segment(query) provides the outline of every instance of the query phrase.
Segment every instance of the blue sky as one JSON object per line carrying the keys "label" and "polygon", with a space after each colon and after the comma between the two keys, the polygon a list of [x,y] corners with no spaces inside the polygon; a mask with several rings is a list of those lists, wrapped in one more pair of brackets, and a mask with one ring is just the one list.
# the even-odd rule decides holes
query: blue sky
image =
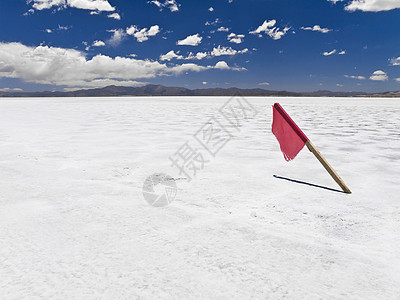
{"label": "blue sky", "polygon": [[15,91],[69,90],[100,87],[109,85],[138,86],[149,83],[192,88],[222,87],[263,88],[274,90],[307,91],[319,90],[380,92],[400,89],[400,0],[212,0],[208,1],[170,0],[149,1],[138,0],[29,0],[25,1],[0,1],[0,91]]}

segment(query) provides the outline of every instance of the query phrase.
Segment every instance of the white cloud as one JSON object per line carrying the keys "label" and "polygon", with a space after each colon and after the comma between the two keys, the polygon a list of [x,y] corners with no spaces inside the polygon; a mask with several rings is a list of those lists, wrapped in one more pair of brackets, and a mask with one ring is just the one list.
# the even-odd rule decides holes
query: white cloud
{"label": "white cloud", "polygon": [[242,50],[237,50],[233,49],[230,47],[223,47],[219,46],[216,48],[212,48],[214,49],[210,52],[197,52],[195,55],[193,52],[189,52],[189,53],[186,57],[180,54],[179,55],[179,51],[175,53],[175,52],[176,51],[172,50],[165,54],[161,55],[160,56],[160,60],[163,61],[171,61],[172,59],[185,60],[201,60],[205,58],[216,57],[227,55],[234,56],[232,55],[248,53],[246,52],[250,51],[246,48]]}
{"label": "white cloud", "polygon": [[196,46],[200,44],[202,40],[202,37],[198,34],[194,34],[196,35],[191,35],[182,40],[179,40],[177,43],[177,45],[185,45]]}
{"label": "white cloud", "polygon": [[380,70],[378,70],[374,72],[373,73],[370,77],[369,79],[375,81],[384,81],[388,80],[388,76],[387,75],[384,71]]}
{"label": "white cloud", "polygon": [[170,61],[175,58],[176,59],[183,59],[185,58],[181,55],[176,54],[172,49],[170,52],[169,50],[169,52],[165,54],[160,56],[160,60],[163,61]]}
{"label": "white cloud", "polygon": [[207,67],[202,66],[192,63],[188,63],[180,65],[179,65],[170,68],[170,72],[175,74],[179,74],[184,73],[190,71],[198,72],[207,70],[211,68],[212,67],[207,66]]}
{"label": "white cloud", "polygon": [[133,87],[142,86],[146,84],[146,82],[130,80],[125,80],[103,79],[96,79],[89,82],[85,82],[84,85],[75,85],[71,87],[63,87],[64,91],[74,91],[82,89],[93,88],[99,88],[108,86],[113,85],[118,86]]}
{"label": "white cloud", "polygon": [[49,9],[50,8],[54,6],[66,6],[66,1],[64,0],[33,0],[33,8],[37,10]]}
{"label": "white cloud", "polygon": [[64,26],[58,25],[58,27],[53,29],[48,28],[44,30],[46,31],[44,32],[50,33],[54,33],[56,31],[66,31],[70,29],[71,28],[73,27],[71,26]]}
{"label": "white cloud", "polygon": [[211,12],[215,11],[214,10],[213,6],[212,8],[211,6],[208,10]]}
{"label": "white cloud", "polygon": [[97,47],[105,46],[105,43],[104,42],[100,40],[97,40],[93,42],[92,46]]}
{"label": "white cloud", "polygon": [[324,57],[325,56],[329,56],[334,54],[338,51],[335,49],[329,52],[323,52]]}
{"label": "white cloud", "polygon": [[162,10],[163,8],[167,8],[170,9],[171,12],[175,12],[179,11],[180,4],[179,4],[174,0],[167,0],[162,3],[162,2],[155,0],[154,1],[150,1],[147,3],[151,3],[154,4]]}
{"label": "white cloud", "polygon": [[58,30],[65,30],[65,31],[70,29],[73,27],[71,26],[64,26],[58,25]]}
{"label": "white cloud", "polygon": [[336,86],[341,87],[345,86],[341,84],[336,84]]}
{"label": "white cloud", "polygon": [[[143,60],[128,57],[111,57],[99,54],[88,60],[82,52],[72,49],[67,49],[44,46],[32,47],[26,46],[20,43],[0,43],[0,78],[18,78],[28,82],[61,86],[76,87],[99,87],[111,84],[126,85],[142,84],[135,81],[139,79],[153,78],[158,76],[175,75],[190,71],[197,72],[215,68],[210,66],[206,67],[194,64],[186,64],[170,66],[155,61]],[[218,68],[222,67],[221,63]]]}
{"label": "white cloud", "polygon": [[113,11],[116,9],[115,8],[111,6],[109,2],[106,0],[67,0],[67,4],[68,6],[77,8],[82,9],[98,11]]}
{"label": "white cloud", "polygon": [[341,50],[339,51],[335,49],[329,52],[326,51],[321,54],[325,56],[330,56],[334,54],[341,55],[345,55],[346,53],[346,51],[345,50]]}
{"label": "white cloud", "polygon": [[207,85],[207,82],[205,81],[202,82],[203,85]]}
{"label": "white cloud", "polygon": [[263,24],[259,26],[256,30],[248,32],[251,34],[254,34],[260,36],[258,37],[262,37],[262,33],[264,33],[271,37],[272,39],[277,40],[282,38],[287,32],[290,28],[291,27],[286,27],[282,30],[279,29],[281,28],[275,27],[276,23],[276,20],[271,20],[269,21],[265,20]]}
{"label": "white cloud", "polygon": [[364,80],[367,78],[363,76],[349,75],[344,75],[344,77],[353,79]]}
{"label": "white cloud", "polygon": [[221,61],[217,62],[215,66],[211,68],[222,70],[229,70],[240,71],[244,71],[247,69],[243,68],[231,67],[224,61]]}
{"label": "white cloud", "polygon": [[374,12],[383,11],[387,11],[400,8],[400,1],[398,0],[352,0],[351,3],[346,6],[345,9],[349,11],[361,10],[362,11]]}
{"label": "white cloud", "polygon": [[400,78],[396,78],[394,79],[398,82],[400,82]]}
{"label": "white cloud", "polygon": [[107,31],[113,33],[112,37],[107,41],[110,44],[115,47],[116,46],[118,46],[126,36],[126,34],[124,30],[120,29],[116,29],[112,30],[109,30]]}
{"label": "white cloud", "polygon": [[219,18],[216,18],[215,20],[211,22],[207,21],[205,23],[206,26],[216,25],[222,22],[221,21]]}
{"label": "white cloud", "polygon": [[34,9],[30,9],[22,15],[26,16],[34,14],[35,10]]}
{"label": "white cloud", "polygon": [[24,90],[20,88],[19,88],[2,88],[1,87],[0,92],[19,92]]}
{"label": "white cloud", "polygon": [[198,60],[202,60],[202,59],[207,57],[208,56],[207,52],[197,52],[195,56],[191,51],[188,56],[189,57],[187,57],[183,59],[190,60],[196,59]]}
{"label": "white cloud", "polygon": [[200,60],[206,57],[207,57],[207,53],[205,52],[199,52],[196,54],[196,58]]}
{"label": "white cloud", "polygon": [[389,61],[392,66],[399,66],[400,64],[400,57],[396,57],[398,58],[391,58]]}
{"label": "white cloud", "polygon": [[321,28],[320,25],[315,25],[312,27],[301,27],[302,30],[307,30],[319,32],[323,33],[327,33],[333,30],[326,28]]}
{"label": "white cloud", "polygon": [[230,68],[228,64],[224,61],[220,61],[218,62],[217,62],[214,68],[217,69],[225,70],[229,70]]}
{"label": "white cloud", "polygon": [[259,83],[258,85],[264,86],[268,86],[271,84],[267,82],[261,82],[263,83]]}
{"label": "white cloud", "polygon": [[128,35],[134,36],[137,40],[139,42],[147,41],[149,38],[149,37],[157,35],[160,31],[159,27],[158,25],[154,25],[152,26],[148,29],[146,28],[140,29],[135,25],[133,25],[125,30]]}
{"label": "white cloud", "polygon": [[237,50],[233,49],[230,47],[221,47],[220,44],[217,48],[213,48],[212,52],[211,53],[212,56],[216,56],[229,55],[235,55],[237,54]]}
{"label": "white cloud", "polygon": [[276,22],[276,20],[272,20],[268,21],[265,20],[263,24],[259,26],[256,30],[250,32],[250,34],[259,34],[263,32],[266,32],[268,28],[275,26]]}
{"label": "white cloud", "polygon": [[108,0],[32,0],[33,4],[32,7],[37,10],[49,9],[53,7],[63,7],[61,8],[70,7],[94,11],[113,11],[116,9],[111,6]]}
{"label": "white cloud", "polygon": [[228,41],[234,43],[239,44],[243,42],[243,37],[244,39],[245,35],[241,34],[230,33],[227,38],[228,38]]}
{"label": "white cloud", "polygon": [[106,17],[111,18],[113,18],[117,20],[120,20],[121,18],[119,14],[117,13],[114,13],[110,14]]}
{"label": "white cloud", "polygon": [[218,28],[217,31],[222,32],[228,32],[229,30],[229,29],[222,26]]}
{"label": "white cloud", "polygon": [[[345,6],[345,10],[349,11],[353,11],[360,10],[366,12],[372,12],[387,11],[400,8],[400,2],[397,0],[350,0],[345,2],[349,3]],[[346,0],[327,0],[335,4],[338,2],[343,2]]]}
{"label": "white cloud", "polygon": [[212,56],[217,56],[230,55],[232,56],[238,54],[243,54],[248,52],[248,49],[246,48],[242,50],[239,51],[231,48],[232,47],[221,47],[220,44],[217,48],[213,48],[212,52],[211,53]]}

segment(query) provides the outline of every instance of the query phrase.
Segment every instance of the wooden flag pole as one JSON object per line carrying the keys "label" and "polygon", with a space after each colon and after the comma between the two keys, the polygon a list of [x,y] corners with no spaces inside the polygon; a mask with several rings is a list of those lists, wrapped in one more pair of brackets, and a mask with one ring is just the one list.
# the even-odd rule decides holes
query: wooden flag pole
{"label": "wooden flag pole", "polygon": [[327,171],[335,181],[342,189],[345,193],[350,194],[352,193],[348,187],[347,187],[343,181],[327,161],[316,148],[309,140],[306,141],[306,146],[308,147],[309,151],[313,153]]}

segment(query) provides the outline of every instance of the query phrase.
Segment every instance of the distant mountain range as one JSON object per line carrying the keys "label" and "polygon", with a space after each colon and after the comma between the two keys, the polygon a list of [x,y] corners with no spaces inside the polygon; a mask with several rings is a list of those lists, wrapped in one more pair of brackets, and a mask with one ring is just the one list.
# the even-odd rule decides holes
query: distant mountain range
{"label": "distant mountain range", "polygon": [[65,92],[53,92],[49,91],[41,92],[0,92],[0,97],[93,97],[116,96],[230,96],[239,94],[245,96],[280,96],[303,97],[400,97],[400,91],[380,93],[350,92],[334,92],[325,90],[321,90],[313,92],[299,92],[277,91],[261,89],[217,88],[195,89],[189,89],[181,87],[168,87],[160,85],[148,85],[140,87],[130,87],[116,86],[112,85],[103,88],[87,89]]}

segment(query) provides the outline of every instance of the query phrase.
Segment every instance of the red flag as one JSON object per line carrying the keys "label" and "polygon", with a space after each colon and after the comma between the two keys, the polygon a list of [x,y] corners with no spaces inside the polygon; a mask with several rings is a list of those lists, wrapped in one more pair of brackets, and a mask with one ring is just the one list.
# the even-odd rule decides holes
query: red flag
{"label": "red flag", "polygon": [[287,161],[293,160],[306,144],[309,149],[316,157],[344,192],[350,194],[351,192],[340,177],[316,148],[280,105],[278,102],[273,105],[273,115],[272,132],[276,137],[279,143],[285,159]]}
{"label": "red flag", "polygon": [[273,107],[273,115],[272,132],[278,140],[282,152],[286,161],[289,161],[295,158],[302,149],[308,140],[306,136],[290,117],[282,107],[279,103],[275,103]]}

